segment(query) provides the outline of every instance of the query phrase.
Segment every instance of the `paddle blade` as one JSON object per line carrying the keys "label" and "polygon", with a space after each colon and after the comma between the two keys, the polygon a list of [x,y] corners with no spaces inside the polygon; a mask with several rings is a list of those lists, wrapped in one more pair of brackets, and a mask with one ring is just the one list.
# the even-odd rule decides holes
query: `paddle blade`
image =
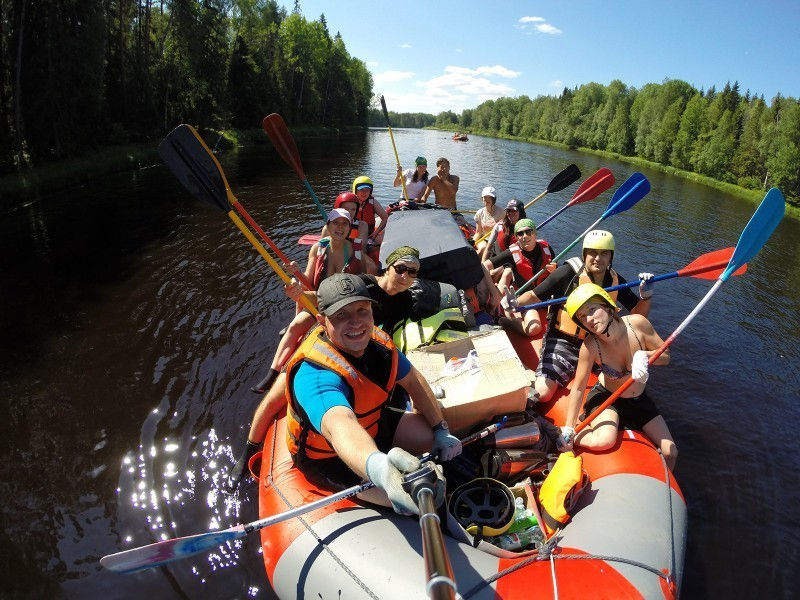
{"label": "paddle blade", "polygon": [[579,179],[581,175],[579,168],[574,164],[570,164],[569,166],[555,176],[550,182],[547,187],[547,193],[552,193],[560,191],[564,189]]}
{"label": "paddle blade", "polygon": [[217,532],[206,533],[167,540],[105,556],[99,562],[104,568],[121,573],[129,573],[148,568],[155,567],[216,548],[225,543],[242,537],[247,534],[244,525],[238,525],[231,528]]}
{"label": "paddle blade", "polygon": [[601,168],[581,184],[568,204],[569,207],[578,204],[594,199],[602,193],[612,187],[615,182],[614,174],[607,168]]}
{"label": "paddle blade", "polygon": [[727,268],[719,277],[720,281],[725,281],[744,264],[750,260],[761,248],[773,232],[784,215],[785,211],[785,201],[781,192],[776,188],[772,188],[767,193],[741,234]]}
{"label": "paddle blade", "polygon": [[298,245],[312,245],[315,243],[319,242],[321,238],[321,234],[306,234],[301,236],[298,241]]}
{"label": "paddle blade", "polygon": [[306,179],[297,148],[293,138],[281,116],[275,112],[263,118],[262,127],[272,142],[275,148],[286,164],[290,166],[302,180]]}
{"label": "paddle blade", "polygon": [[604,218],[617,214],[629,209],[645,196],[651,189],[649,180],[641,173],[635,172],[616,190],[606,211],[601,217]]}
{"label": "paddle blade", "polygon": [[388,127],[391,127],[387,108],[385,100],[383,95],[380,96],[380,101],[383,113]]}
{"label": "paddle blade", "polygon": [[180,182],[193,196],[227,212],[232,209],[227,196],[228,186],[220,165],[194,128],[186,124],[181,124],[168,134],[158,147],[159,154],[170,170]]}
{"label": "paddle blade", "polygon": [[[677,271],[678,277],[689,276],[700,279],[705,279],[710,280],[717,279],[724,270],[732,257],[734,251],[734,247],[729,247],[704,254],[697,258],[692,262],[681,269]],[[747,271],[747,265],[745,264],[732,274],[736,276],[743,274]]]}

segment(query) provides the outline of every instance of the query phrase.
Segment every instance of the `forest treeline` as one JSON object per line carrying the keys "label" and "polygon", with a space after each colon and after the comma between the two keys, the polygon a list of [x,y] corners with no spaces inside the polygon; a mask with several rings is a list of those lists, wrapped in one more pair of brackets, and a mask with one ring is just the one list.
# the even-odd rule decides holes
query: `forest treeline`
{"label": "forest treeline", "polygon": [[372,77],[363,61],[349,55],[340,34],[330,35],[324,16],[312,22],[303,17],[297,0],[290,14],[273,0],[65,0],[42,2],[34,0],[2,0],[0,10],[0,175],[19,171],[51,159],[67,158],[101,145],[143,141],[159,137],[182,121],[201,127],[256,128],[265,114],[278,111],[289,124],[334,126],[367,124],[367,111],[372,97]]}
{"label": "forest treeline", "polygon": [[[426,113],[396,113],[392,111],[388,111],[391,127],[420,128],[435,125],[437,118],[435,115]],[[373,127],[386,127],[386,120],[381,109],[374,108],[370,108],[368,112],[368,126]]]}
{"label": "forest treeline", "polygon": [[638,90],[616,80],[607,85],[590,83],[571,89],[565,88],[560,96],[503,98],[485,102],[458,115],[450,110],[438,114],[435,123],[437,127],[464,129],[477,133],[559,142],[575,148],[583,147],[637,157],[696,173],[751,189],[762,189],[777,185],[787,196],[800,198],[800,104],[796,99],[777,95],[768,105],[762,97],[740,92],[738,83],[726,84],[722,92],[712,88],[702,91],[681,80],[667,80],[660,84],[648,84]]}

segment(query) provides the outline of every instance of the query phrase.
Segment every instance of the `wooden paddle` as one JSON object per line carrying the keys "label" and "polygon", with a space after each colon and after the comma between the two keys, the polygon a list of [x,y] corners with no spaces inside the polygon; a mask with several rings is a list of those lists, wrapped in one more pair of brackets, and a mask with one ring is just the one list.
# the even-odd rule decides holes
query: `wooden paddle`
{"label": "wooden paddle", "polygon": [[612,172],[606,168],[601,168],[581,184],[571,199],[568,203],[538,225],[537,229],[541,229],[548,223],[554,219],[567,209],[572,206],[586,202],[595,198],[615,184],[615,179]]}
{"label": "wooden paddle", "polygon": [[269,137],[281,157],[295,172],[304,184],[311,196],[324,220],[327,222],[327,214],[310,184],[304,172],[297,148],[293,138],[281,116],[275,112],[262,119],[262,127]]}
{"label": "wooden paddle", "polygon": [[[674,341],[708,302],[721,285],[732,275],[737,274],[756,253],[761,249],[781,220],[785,212],[785,200],[778,188],[772,188],[765,196],[741,234],[734,251],[725,269],[719,276],[716,282],[684,320],[672,333],[662,345],[649,356],[647,364],[652,365]],[[625,392],[635,381],[629,376],[618,389],[575,427],[575,434],[579,433]]]}
{"label": "wooden paddle", "polygon": [[[694,278],[710,280],[715,279],[723,272],[734,252],[734,247],[730,247],[703,254],[681,269],[670,273],[655,276],[649,281],[657,282],[679,277],[689,276]],[[519,306],[514,310],[521,311],[544,308],[566,302],[567,297],[563,297],[526,305]],[[603,289],[607,292],[611,292],[640,285],[640,281],[636,280]],[[737,276],[745,273],[748,265],[744,264],[732,275]]]}
{"label": "wooden paddle", "polygon": [[397,169],[401,172],[400,177],[403,195],[406,202],[410,201],[409,200],[406,188],[404,175],[402,173],[402,168],[399,159],[399,157],[394,139],[389,117],[385,100],[383,94],[380,97],[381,108],[385,118],[396,160]]}
{"label": "wooden paddle", "polygon": [[[272,242],[239,203],[231,191],[221,166],[211,151],[193,127],[183,124],[177,127],[159,144],[158,152],[171,171],[188,191],[197,198],[224,211],[269,265],[286,284],[292,280],[270,255],[236,214],[234,208],[241,213],[282,260],[288,266],[289,260]],[[303,305],[316,315],[316,307],[305,298],[301,298]],[[311,290],[310,284],[302,273],[296,272],[297,277]]]}
{"label": "wooden paddle", "polygon": [[[556,261],[563,256],[583,238],[586,234],[597,226],[602,220],[631,208],[650,191],[650,184],[646,177],[640,173],[636,172],[629,177],[615,192],[607,209],[599,218],[552,260]],[[530,287],[547,269],[543,268],[538,272],[516,291],[517,297]]]}
{"label": "wooden paddle", "polygon": [[[100,563],[104,568],[121,573],[130,573],[159,566],[205,552],[264,528],[304,514],[358,494],[375,486],[370,480],[326,497],[282,513],[244,524],[239,524],[223,530],[204,533],[161,541],[108,555],[101,558]],[[505,425],[505,418],[501,421],[493,424],[463,439],[462,446],[470,444],[500,430]],[[427,453],[420,458],[421,463],[435,458]]]}
{"label": "wooden paddle", "polygon": [[[575,164],[571,164],[552,178],[545,191],[544,191],[523,207],[527,209],[540,199],[549,193],[554,193],[564,189],[579,179],[581,175],[579,168]],[[475,245],[487,238],[491,234],[491,230],[485,233],[475,241]]]}

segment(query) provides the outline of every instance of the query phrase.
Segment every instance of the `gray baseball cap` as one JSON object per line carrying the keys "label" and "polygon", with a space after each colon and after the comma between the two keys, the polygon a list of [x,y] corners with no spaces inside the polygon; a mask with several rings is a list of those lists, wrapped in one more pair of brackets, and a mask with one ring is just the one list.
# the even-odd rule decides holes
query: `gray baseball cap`
{"label": "gray baseball cap", "polygon": [[343,273],[336,273],[323,280],[317,291],[317,300],[319,312],[327,316],[331,316],[345,306],[353,302],[364,301],[375,302],[369,295],[366,285],[362,279],[355,275]]}

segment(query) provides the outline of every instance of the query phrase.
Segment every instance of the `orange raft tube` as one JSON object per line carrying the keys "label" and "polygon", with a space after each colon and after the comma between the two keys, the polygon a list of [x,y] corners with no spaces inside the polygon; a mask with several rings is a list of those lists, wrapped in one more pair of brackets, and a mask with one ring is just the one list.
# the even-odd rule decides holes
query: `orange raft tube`
{"label": "orange raft tube", "polygon": [[[624,430],[613,448],[602,453],[580,452],[592,484],[582,495],[571,520],[558,535],[558,542],[550,557],[540,557],[535,551],[498,557],[447,536],[445,540],[460,594],[465,598],[491,599],[566,598],[676,598],[683,570],[687,515],[684,495],[651,442],[639,432]],[[402,600],[425,597],[424,566],[418,521],[397,515],[389,509],[363,504],[350,498],[260,531],[266,573],[278,598],[386,598]],[[259,480],[259,517],[274,515],[327,496],[329,492],[311,485],[293,464],[286,448],[284,418],[272,424],[264,444]],[[511,336],[518,354],[527,367],[536,367],[535,341]],[[542,407],[545,416],[560,425],[566,410],[565,393]]]}

